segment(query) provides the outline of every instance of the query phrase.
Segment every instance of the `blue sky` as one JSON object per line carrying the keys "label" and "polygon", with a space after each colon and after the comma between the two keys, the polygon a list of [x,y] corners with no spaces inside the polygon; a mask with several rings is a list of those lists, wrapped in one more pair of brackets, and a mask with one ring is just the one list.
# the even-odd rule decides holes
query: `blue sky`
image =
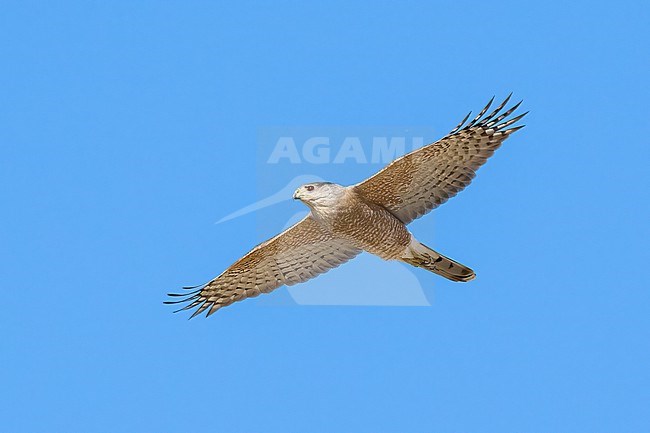
{"label": "blue sky", "polygon": [[[0,208],[0,270],[4,306],[0,319],[0,420],[6,432],[185,432],[191,430],[234,432],[580,432],[645,432],[650,430],[650,294],[647,274],[649,122],[648,5],[643,2],[446,2],[334,2],[329,4],[220,2],[4,2],[0,16]],[[287,290],[226,308],[210,318],[188,321],[162,304],[167,292],[214,277],[249,248],[275,232],[304,208],[290,201],[218,225],[214,222],[288,184],[303,168],[264,165],[262,133],[270,128],[339,128],[343,131],[412,127],[430,128],[432,140],[446,133],[470,110],[478,110],[491,96],[504,97],[511,91],[524,100],[527,127],[510,138],[466,191],[411,227],[420,239],[476,269],[478,279],[462,286],[425,272],[414,271],[430,307],[300,306],[286,300]],[[346,183],[358,182],[381,167],[380,163],[309,166],[303,172]],[[332,280],[348,291],[368,290],[363,268]]]}

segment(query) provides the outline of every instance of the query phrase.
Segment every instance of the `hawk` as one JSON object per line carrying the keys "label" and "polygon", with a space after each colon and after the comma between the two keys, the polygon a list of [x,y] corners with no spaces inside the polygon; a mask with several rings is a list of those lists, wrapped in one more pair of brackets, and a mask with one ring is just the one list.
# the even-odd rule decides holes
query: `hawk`
{"label": "hawk", "polygon": [[511,94],[495,109],[486,115],[493,102],[493,97],[476,117],[466,124],[471,112],[445,137],[395,160],[373,176],[355,185],[343,186],[328,182],[309,183],[298,188],[292,197],[308,206],[311,212],[302,220],[278,235],[260,244],[214,279],[203,285],[183,288],[190,292],[168,295],[181,298],[165,302],[170,304],[188,303],[177,311],[194,309],[193,317],[207,310],[206,317],[237,301],[267,293],[283,285],[292,285],[309,280],[338,266],[365,251],[387,260],[396,260],[431,271],[452,281],[465,282],[476,278],[473,270],[435,251],[417,240],[406,227],[409,223],[442,204],[468,186],[478,170],[510,134],[525,126],[511,126],[528,113],[509,118],[522,102],[502,111],[510,99]]}

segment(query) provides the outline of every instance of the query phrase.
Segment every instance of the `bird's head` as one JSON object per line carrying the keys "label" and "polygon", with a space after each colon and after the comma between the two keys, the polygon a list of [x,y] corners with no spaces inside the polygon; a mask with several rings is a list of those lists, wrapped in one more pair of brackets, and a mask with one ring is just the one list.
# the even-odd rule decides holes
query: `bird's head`
{"label": "bird's head", "polygon": [[296,190],[293,196],[294,199],[300,200],[312,208],[325,207],[331,206],[337,203],[345,193],[345,187],[329,182],[316,182],[303,185]]}

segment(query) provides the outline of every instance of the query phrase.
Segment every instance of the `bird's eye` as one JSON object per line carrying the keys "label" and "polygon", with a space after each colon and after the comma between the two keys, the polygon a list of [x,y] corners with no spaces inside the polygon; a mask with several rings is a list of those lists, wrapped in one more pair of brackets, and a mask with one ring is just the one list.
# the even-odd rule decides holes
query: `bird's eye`
{"label": "bird's eye", "polygon": [[309,185],[305,187],[307,191],[311,191],[310,192],[314,190],[314,186],[310,185]]}

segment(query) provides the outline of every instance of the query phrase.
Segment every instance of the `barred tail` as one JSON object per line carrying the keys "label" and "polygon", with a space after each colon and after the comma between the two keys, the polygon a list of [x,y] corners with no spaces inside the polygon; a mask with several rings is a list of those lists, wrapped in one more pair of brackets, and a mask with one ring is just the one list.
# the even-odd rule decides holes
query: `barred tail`
{"label": "barred tail", "polygon": [[474,279],[476,275],[473,270],[437,252],[423,244],[413,239],[402,259],[405,262],[414,266],[423,268],[442,276],[452,281],[459,282],[466,282]]}

